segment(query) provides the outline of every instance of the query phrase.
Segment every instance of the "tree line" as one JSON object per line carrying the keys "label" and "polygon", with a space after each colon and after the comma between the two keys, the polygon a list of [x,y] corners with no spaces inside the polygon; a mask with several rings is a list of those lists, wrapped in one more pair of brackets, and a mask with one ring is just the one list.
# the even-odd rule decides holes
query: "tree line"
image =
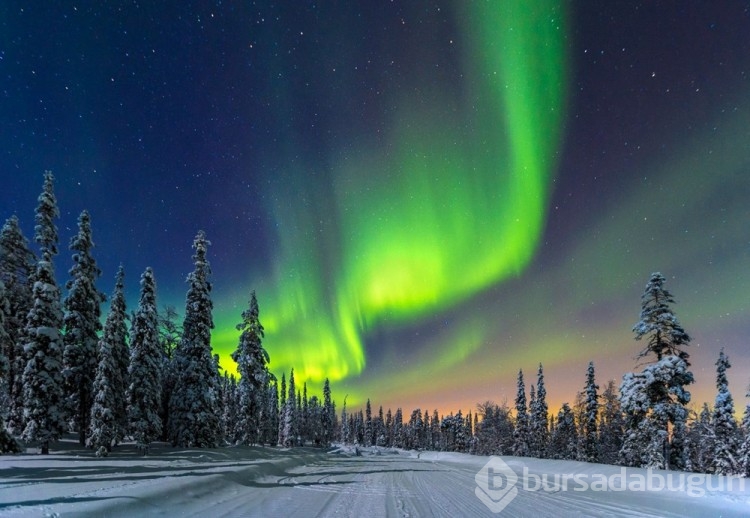
{"label": "tree line", "polygon": [[189,274],[184,319],[179,326],[174,308],[157,311],[155,272],[149,267],[141,274],[139,302],[133,314],[128,315],[124,293],[124,269],[119,267],[108,313],[102,326],[100,308],[106,297],[95,286],[101,273],[94,258],[90,215],[84,210],[78,219],[78,231],[69,243],[73,261],[64,299],[54,273],[53,260],[58,253],[58,235],[55,221],[59,216],[52,173],[46,171],[35,214],[35,237],[39,256],[31,250],[15,214],[6,221],[0,233],[0,403],[0,449],[4,454],[21,451],[21,442],[38,446],[43,455],[66,432],[77,432],[80,444],[95,449],[98,455],[105,455],[124,440],[133,440],[145,454],[152,442],[159,440],[183,447],[216,447],[223,444],[279,444],[289,446],[308,443],[327,445],[334,439],[336,414],[328,379],[324,383],[322,400],[316,396],[308,397],[306,383],[300,391],[295,388],[294,373],[290,372],[288,392],[284,376],[280,388],[268,368],[269,356],[262,344],[263,333],[256,295],[252,291],[248,307],[241,315],[239,344],[231,356],[238,365],[239,379],[220,371],[218,357],[211,352],[211,332],[213,328],[210,269],[207,253],[210,243],[200,230],[194,240],[193,271]]}
{"label": "tree line", "polygon": [[236,329],[241,333],[233,356],[239,376],[222,373],[209,341],[213,324],[208,240],[201,230],[194,239],[193,271],[189,274],[184,317],[180,325],[175,308],[157,309],[155,273],[148,267],[141,276],[138,306],[128,315],[124,294],[124,269],[118,268],[108,313],[101,324],[101,306],[106,297],[95,287],[101,273],[94,259],[90,214],[83,210],[78,220],[78,231],[69,243],[73,261],[64,299],[54,273],[53,260],[59,251],[55,219],[59,217],[52,174],[46,171],[35,214],[35,239],[39,255],[31,250],[16,216],[11,216],[0,230],[0,450],[4,453],[21,451],[21,442],[38,445],[42,454],[66,432],[76,432],[80,442],[104,456],[124,440],[133,440],[145,454],[153,441],[167,441],[179,447],[215,447],[226,444],[329,445],[332,441],[361,445],[562,459],[721,474],[750,476],[750,404],[738,423],[726,374],[731,365],[723,349],[716,362],[716,398],[712,408],[705,402],[698,413],[687,408],[692,399],[688,387],[694,380],[686,348],[691,340],[671,309],[675,301],[660,273],[652,273],[642,297],[640,319],[633,329],[636,339],[646,344],[638,356],[641,371],[625,373],[619,388],[610,380],[600,394],[592,361],[586,369],[582,388],[571,405],[565,402],[555,416],[549,411],[542,363],[527,390],[523,371],[519,371],[514,406],[487,401],[465,416],[460,412],[444,416],[417,408],[406,416],[401,409],[374,412],[369,398],[364,410],[348,411],[345,397],[340,419],[326,378],[321,399],[296,385],[293,370],[278,381],[270,371],[255,291]]}
{"label": "tree line", "polygon": [[750,476],[750,404],[746,407],[741,424],[736,420],[733,399],[728,387],[727,371],[732,365],[722,349],[715,364],[717,393],[713,409],[705,402],[699,412],[690,411],[691,393],[686,389],[694,380],[685,346],[689,345],[690,337],[680,324],[671,307],[675,300],[664,286],[666,278],[659,272],[652,274],[642,296],[640,319],[633,329],[635,339],[647,342],[637,358],[643,370],[625,374],[619,388],[611,379],[601,392],[596,380],[594,363],[590,362],[582,379],[582,388],[572,404],[564,403],[556,415],[549,412],[542,363],[538,367],[536,382],[527,388],[523,371],[518,372],[516,396],[512,407],[488,401],[477,405],[476,412],[463,416],[461,412],[443,417],[416,409],[405,419],[401,407],[393,415],[389,408],[384,417],[382,406],[374,417],[368,399],[365,412],[342,413],[341,440],[352,444],[462,452],[484,455],[506,455],[582,461],[659,469],[671,469],[712,474]]}

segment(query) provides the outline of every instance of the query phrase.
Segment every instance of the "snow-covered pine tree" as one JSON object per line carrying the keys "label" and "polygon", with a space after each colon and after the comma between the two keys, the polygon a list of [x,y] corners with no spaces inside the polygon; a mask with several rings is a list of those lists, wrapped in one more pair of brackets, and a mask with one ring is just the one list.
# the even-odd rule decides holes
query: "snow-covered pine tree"
{"label": "snow-covered pine tree", "polygon": [[548,406],[546,400],[546,390],[544,382],[543,366],[540,362],[538,370],[537,377],[536,393],[535,397],[530,405],[530,447],[531,455],[540,458],[545,458],[549,439],[548,424]]}
{"label": "snow-covered pine tree", "polygon": [[69,415],[79,434],[79,443],[84,446],[87,434],[90,430],[91,409],[93,402],[93,381],[97,371],[98,332],[103,328],[100,321],[101,313],[100,305],[106,298],[96,287],[96,280],[102,274],[92,255],[93,244],[90,215],[84,210],[78,218],[78,232],[71,240],[69,249],[73,252],[73,266],[70,270],[71,279],[66,283],[68,293],[63,302],[64,313],[63,322],[65,330],[64,336],[63,371],[65,394]]}
{"label": "snow-covered pine tree", "polygon": [[687,421],[688,411],[686,407],[682,405],[673,405],[670,407],[672,424],[669,453],[669,464],[670,468],[675,470],[686,471],[689,464],[689,454],[687,442]]}
{"label": "snow-covered pine tree", "polygon": [[575,460],[577,457],[577,450],[578,442],[577,431],[573,413],[568,403],[564,403],[558,414],[553,432],[551,436],[549,450],[551,459]]}
{"label": "snow-covered pine tree", "polygon": [[[684,388],[695,380],[689,369],[688,353],[681,348],[689,344],[690,338],[681,326],[670,307],[674,300],[671,294],[663,286],[665,279],[659,272],[652,274],[642,297],[640,320],[633,328],[637,341],[648,335],[647,345],[638,356],[642,358],[652,354],[656,356],[656,363],[648,366],[639,374],[625,374],[631,377],[621,385],[621,400],[623,409],[629,417],[626,422],[628,428],[623,446],[631,449],[623,458],[634,458],[632,449],[647,443],[647,450],[636,465],[648,467],[669,467],[670,463],[676,464],[675,468],[680,469],[686,458],[684,447],[685,417],[687,412],[685,406],[690,400],[690,393]],[[660,453],[656,441],[663,441]],[[638,436],[645,433],[651,434],[647,438]],[[639,390],[641,394],[633,394],[632,390]],[[635,401],[640,401],[636,406],[631,405]],[[628,413],[638,409],[636,414]]]}
{"label": "snow-covered pine tree", "polygon": [[128,373],[130,361],[130,353],[128,342],[127,312],[124,291],[124,267],[120,265],[117,272],[115,286],[110,302],[110,306],[103,329],[101,340],[105,340],[109,345],[114,362],[115,370],[110,381],[115,398],[114,416],[116,424],[115,444],[119,444],[127,435],[128,427],[127,405]]}
{"label": "snow-covered pine tree", "polygon": [[222,400],[223,398],[222,428],[224,440],[230,444],[236,444],[235,431],[237,427],[238,406],[237,381],[235,376],[225,372],[222,381]]}
{"label": "snow-covered pine tree", "polygon": [[179,316],[174,306],[165,305],[158,315],[159,337],[162,354],[161,358],[162,366],[160,371],[161,375],[161,393],[160,418],[163,424],[161,440],[169,441],[169,410],[170,400],[173,393],[177,377],[175,366],[175,352],[181,340],[182,334],[182,326],[178,323]]}
{"label": "snow-covered pine tree", "polygon": [[284,433],[285,425],[286,403],[286,382],[285,373],[282,373],[281,383],[279,393],[279,397],[278,430],[277,443],[279,446],[283,446],[286,438]]}
{"label": "snow-covered pine tree", "polygon": [[384,414],[382,405],[380,405],[378,415],[376,419],[374,428],[376,436],[376,446],[385,446],[386,436],[385,429],[385,425]]}
{"label": "snow-covered pine tree", "polygon": [[300,410],[299,414],[300,418],[300,434],[302,438],[301,443],[303,446],[307,441],[311,440],[310,435],[310,427],[311,427],[309,411],[309,402],[307,392],[307,383],[303,381],[303,388],[300,400],[301,405],[297,406]]}
{"label": "snow-covered pine tree", "polygon": [[526,404],[525,384],[522,370],[519,370],[517,382],[517,393],[515,401],[516,420],[513,435],[514,440],[513,445],[513,456],[529,456],[529,425]]}
{"label": "snow-covered pine tree", "polygon": [[265,417],[262,422],[262,443],[273,445],[277,443],[279,424],[279,390],[277,381],[274,375],[268,385],[266,393],[265,404]]}
{"label": "snow-covered pine tree", "polygon": [[365,418],[364,439],[364,446],[370,446],[374,444],[374,438],[372,422],[372,412],[370,399],[368,398],[366,402]]}
{"label": "snow-covered pine tree", "polygon": [[595,371],[593,362],[589,362],[587,370],[585,388],[586,399],[585,420],[583,424],[584,432],[582,458],[587,462],[598,462],[598,445],[597,424],[599,409],[598,392],[598,386],[595,381]]}
{"label": "snow-covered pine tree", "polygon": [[403,413],[401,408],[399,406],[396,411],[394,415],[393,422],[393,446],[399,448],[404,448],[404,436]]}
{"label": "snow-covered pine tree", "polygon": [[220,402],[218,398],[218,374],[212,354],[211,341],[211,330],[214,326],[212,316],[211,284],[209,278],[211,272],[209,263],[206,258],[209,243],[203,231],[199,231],[194,240],[194,270],[188,276],[189,287],[186,298],[186,305],[182,339],[175,353],[175,370],[177,377],[174,390],[170,402],[170,438],[173,446],[190,447],[217,447],[220,439]]}
{"label": "snow-covered pine tree", "polygon": [[158,413],[159,409],[161,387],[160,382],[161,353],[158,334],[158,320],[156,300],[156,285],[152,270],[149,266],[141,276],[140,300],[133,321],[132,330],[131,357],[128,375],[130,382],[127,393],[127,406],[129,429],[138,447],[147,455],[149,450],[150,443],[158,439],[161,433],[162,423]]}
{"label": "snow-covered pine tree", "polygon": [[7,384],[8,396],[8,413],[6,425],[11,434],[20,435],[24,429],[23,412],[23,385],[22,378],[27,360],[24,350],[24,345],[27,341],[24,335],[27,316],[33,304],[32,290],[33,286],[33,276],[36,266],[36,259],[29,247],[28,241],[21,231],[18,219],[15,215],[7,219],[0,232],[0,279],[4,284],[8,303],[4,311],[4,320],[7,337],[4,353],[8,360]]}
{"label": "snow-covered pine tree", "polygon": [[62,372],[63,342],[60,330],[62,326],[62,313],[59,288],[55,279],[52,260],[58,251],[58,235],[54,220],[60,216],[54,192],[54,176],[47,170],[44,177],[44,187],[39,197],[35,217],[35,239],[40,249],[40,257],[34,275],[33,304],[27,316],[24,334],[27,341],[24,349],[27,362],[22,376],[24,400],[24,429],[21,436],[24,441],[40,444],[41,454],[48,454],[50,443],[58,440],[65,429],[65,415]]}
{"label": "snow-covered pine tree", "polygon": [[599,462],[607,464],[616,464],[618,461],[619,452],[622,446],[623,428],[624,423],[617,391],[614,380],[610,380],[602,394],[602,405],[601,416],[598,439],[599,449],[598,456]]}
{"label": "snow-covered pine tree", "polygon": [[[5,353],[10,347],[12,343],[9,335],[6,330],[5,321],[5,316],[10,305],[6,292],[4,282],[0,278],[0,382],[7,383],[10,370],[10,363]],[[16,453],[21,450],[16,442],[6,429],[4,415],[0,411],[0,454],[7,453]]]}
{"label": "snow-covered pine tree", "polygon": [[712,421],[713,433],[715,440],[712,467],[712,472],[719,475],[733,475],[738,473],[738,455],[740,444],[740,434],[734,414],[734,406],[733,399],[728,387],[727,371],[731,366],[729,359],[722,349],[716,363],[717,371],[717,394],[715,402]]}
{"label": "snow-covered pine tree", "polygon": [[688,446],[690,471],[705,473],[710,473],[713,465],[714,449],[715,440],[714,435],[714,429],[711,422],[712,412],[708,404],[704,402],[697,419],[693,421],[690,427],[688,435]]}
{"label": "snow-covered pine tree", "polygon": [[99,454],[107,453],[126,436],[128,427],[126,398],[127,388],[127,373],[130,355],[127,342],[128,334],[126,322],[126,305],[124,295],[124,271],[122,264],[118,269],[110,306],[103,329],[102,336],[98,343],[99,351],[98,356],[99,360],[93,387],[94,399],[91,414],[90,435],[87,441],[89,447],[97,448]]}
{"label": "snow-covered pine tree", "polygon": [[261,418],[264,414],[263,409],[264,400],[268,384],[269,374],[267,365],[269,361],[269,355],[262,345],[264,334],[263,327],[259,320],[259,307],[254,290],[251,294],[248,308],[242,314],[242,322],[235,327],[241,332],[237,349],[231,355],[232,359],[236,362],[239,375],[238,394],[239,401],[235,435],[240,443],[249,445],[259,442]]}
{"label": "snow-covered pine tree", "polygon": [[347,410],[347,402],[348,394],[344,398],[341,415],[341,424],[340,441],[344,444],[348,444],[352,441],[350,439],[349,416]]}
{"label": "snow-covered pine tree", "polygon": [[115,378],[119,375],[118,368],[111,343],[104,335],[99,342],[98,363],[93,384],[93,401],[90,412],[89,429],[86,445],[96,450],[98,456],[107,456],[118,439],[118,431],[119,425],[117,417],[118,405],[118,398],[123,398],[125,394],[115,394]]}
{"label": "snow-covered pine tree", "polygon": [[[333,408],[331,391],[329,379],[327,377],[324,382],[323,391],[323,405],[321,418],[322,444],[327,447],[331,442],[334,436],[334,422],[335,411]],[[382,406],[381,408],[381,416],[382,414]]]}
{"label": "snow-covered pine tree", "polygon": [[291,369],[288,383],[287,406],[287,410],[285,416],[285,424],[286,446],[297,446],[298,422],[298,418],[297,397],[294,374],[294,369]]}
{"label": "snow-covered pine tree", "polygon": [[643,432],[651,429],[643,424],[648,421],[647,414],[650,408],[650,402],[646,393],[645,376],[638,374],[626,373],[620,386],[619,403],[624,414],[623,425],[623,435],[622,444],[618,456],[618,463],[625,466],[641,467],[643,463],[645,444],[652,439],[648,436],[643,436]]}

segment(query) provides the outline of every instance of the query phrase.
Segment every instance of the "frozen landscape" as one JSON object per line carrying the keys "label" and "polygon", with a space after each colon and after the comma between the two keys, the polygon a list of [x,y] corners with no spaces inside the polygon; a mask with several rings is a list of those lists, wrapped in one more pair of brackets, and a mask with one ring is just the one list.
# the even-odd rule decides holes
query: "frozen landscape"
{"label": "frozen landscape", "polygon": [[[645,492],[573,490],[582,486],[569,479],[568,490],[524,490],[535,487],[546,473],[549,482],[576,473],[580,480],[595,480],[596,474],[612,478],[620,473],[621,467],[587,463],[508,457],[502,457],[518,475],[517,495],[496,515],[476,497],[476,475],[490,458],[456,453],[422,452],[372,448],[354,450],[350,447],[334,449],[237,447],[210,449],[177,449],[157,443],[148,457],[142,457],[128,444],[115,450],[109,457],[100,459],[71,440],[58,443],[49,456],[32,455],[0,456],[0,515],[7,516],[381,516],[516,516],[520,517],[567,516],[741,517],[749,515],[750,491],[740,489],[736,478],[734,487],[728,490],[725,477],[710,476],[700,487]],[[627,468],[628,477],[649,476],[645,469]],[[656,471],[665,477],[670,472]]]}

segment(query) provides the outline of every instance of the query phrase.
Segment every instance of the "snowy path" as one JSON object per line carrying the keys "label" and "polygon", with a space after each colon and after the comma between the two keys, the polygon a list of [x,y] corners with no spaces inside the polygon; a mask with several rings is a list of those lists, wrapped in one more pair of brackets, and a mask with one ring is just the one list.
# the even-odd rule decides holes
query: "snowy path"
{"label": "snowy path", "polygon": [[[45,457],[35,456],[0,457],[0,515],[5,516],[252,516],[338,516],[342,517],[473,516],[563,517],[572,516],[750,516],[750,499],[748,492],[711,494],[698,498],[675,492],[632,493],[626,492],[534,492],[519,490],[516,498],[498,515],[493,514],[475,495],[475,476],[489,458],[456,454],[424,453],[418,459],[415,453],[350,456],[311,449],[281,450],[266,448],[229,448],[213,450],[177,450],[162,446],[146,458],[136,456],[134,452],[120,451],[105,459],[95,459],[87,449]],[[549,473],[604,469],[613,471],[618,468],[568,462],[516,459],[529,466],[531,474],[541,470]]]}

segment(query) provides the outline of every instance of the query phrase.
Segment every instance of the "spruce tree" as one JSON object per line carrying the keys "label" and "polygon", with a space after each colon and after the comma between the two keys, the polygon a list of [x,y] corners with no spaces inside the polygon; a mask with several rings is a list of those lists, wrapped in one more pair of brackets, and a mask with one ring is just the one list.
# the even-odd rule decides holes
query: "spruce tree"
{"label": "spruce tree", "polygon": [[577,448],[578,442],[577,431],[573,413],[568,403],[564,403],[558,414],[555,426],[551,436],[549,449],[551,458],[567,460],[575,460],[577,457]]}
{"label": "spruce tree", "polygon": [[23,410],[23,383],[22,379],[27,360],[24,350],[24,345],[27,341],[24,334],[27,316],[33,304],[32,290],[33,284],[33,276],[36,266],[36,258],[30,249],[28,241],[21,231],[17,216],[11,216],[4,224],[0,233],[0,280],[4,283],[7,301],[3,315],[7,338],[3,347],[8,363],[7,379],[8,405],[7,428],[12,434],[20,435],[24,429]]}
{"label": "spruce tree", "polygon": [[173,446],[190,447],[217,447],[220,436],[220,423],[218,391],[218,373],[215,367],[211,346],[211,330],[214,326],[212,316],[211,284],[208,280],[211,272],[206,256],[209,244],[203,231],[199,231],[192,246],[195,250],[193,271],[188,277],[189,288],[186,299],[186,306],[182,340],[175,353],[175,370],[177,377],[173,394],[170,400],[170,435]]}
{"label": "spruce tree", "polygon": [[366,402],[365,416],[364,441],[364,446],[372,446],[374,443],[374,438],[372,420],[372,412],[370,399],[368,398]]}
{"label": "spruce tree", "polygon": [[595,381],[595,372],[593,362],[590,362],[587,370],[585,390],[586,396],[586,403],[584,429],[583,448],[582,457],[587,462],[598,462],[598,447],[597,424],[599,406],[597,390],[599,388]]}
{"label": "spruce tree", "polygon": [[685,470],[694,472],[705,473],[711,472],[713,463],[714,453],[714,430],[711,421],[713,413],[708,404],[704,402],[701,410],[697,417],[689,424],[686,435],[686,439],[687,461]]}
{"label": "spruce tree", "polygon": [[117,413],[119,404],[118,399],[122,399],[124,395],[115,393],[116,378],[119,374],[111,343],[103,337],[99,342],[98,363],[93,384],[93,401],[90,412],[90,427],[87,439],[86,445],[97,450],[97,456],[106,456],[117,441],[119,424]]}
{"label": "spruce tree", "polygon": [[173,306],[168,305],[158,314],[159,330],[159,336],[162,354],[161,357],[162,366],[161,371],[161,394],[160,417],[164,425],[162,428],[162,440],[169,441],[169,406],[176,382],[177,376],[175,368],[175,352],[180,342],[182,333],[182,327],[178,323],[178,314]]}
{"label": "spruce tree", "polygon": [[115,286],[111,299],[110,306],[103,329],[101,340],[107,342],[112,354],[114,365],[114,371],[111,378],[112,390],[115,397],[114,416],[116,425],[115,438],[115,444],[119,443],[127,436],[128,427],[127,404],[127,392],[129,384],[128,372],[130,360],[130,352],[128,344],[127,308],[124,293],[124,267],[120,265],[117,272]]}
{"label": "spruce tree", "polygon": [[285,432],[285,446],[297,446],[298,422],[297,394],[296,390],[294,373],[294,369],[291,369],[288,384],[288,391],[286,405],[284,426]]}
{"label": "spruce tree", "polygon": [[255,291],[251,295],[248,309],[242,312],[242,322],[235,327],[241,332],[237,349],[232,353],[231,357],[237,364],[238,372],[240,376],[238,388],[239,406],[235,434],[237,440],[244,444],[253,444],[259,442],[260,434],[261,420],[267,418],[263,409],[269,378],[268,366],[269,355],[262,345],[264,334],[263,327],[259,320],[259,309]]}
{"label": "spruce tree", "polygon": [[[327,377],[324,382],[323,391],[323,404],[321,424],[322,432],[322,444],[327,447],[332,441],[334,434],[334,426],[333,428],[335,412],[332,402],[330,383]],[[382,416],[382,406],[381,408],[381,418]]]}
{"label": "spruce tree", "polygon": [[522,370],[519,370],[517,382],[517,393],[515,402],[516,418],[515,428],[513,434],[514,441],[513,444],[513,455],[518,456],[529,456],[529,427],[526,403],[525,385]]}
{"label": "spruce tree", "polygon": [[65,329],[64,340],[65,346],[63,356],[65,391],[69,413],[79,433],[79,443],[84,446],[89,427],[93,397],[93,380],[97,370],[98,334],[102,327],[100,320],[101,313],[100,306],[105,297],[94,286],[101,273],[92,255],[93,244],[90,217],[87,211],[83,211],[78,218],[78,234],[71,239],[70,249],[73,253],[73,266],[69,272],[71,279],[67,282],[68,296],[63,300],[64,314],[63,321]]}
{"label": "spruce tree", "polygon": [[740,443],[739,430],[734,415],[734,408],[733,399],[728,387],[728,383],[726,371],[732,366],[722,348],[716,364],[717,370],[716,386],[718,391],[715,402],[712,421],[714,441],[714,456],[712,464],[712,472],[719,475],[732,475],[738,472],[738,454]]}
{"label": "spruce tree", "polygon": [[[0,384],[7,383],[10,370],[10,363],[4,351],[9,349],[10,337],[6,330],[5,321],[5,315],[10,305],[6,293],[4,282],[0,278]],[[4,415],[0,411],[0,454],[5,453],[16,453],[21,450],[6,429]]]}
{"label": "spruce tree", "polygon": [[263,419],[262,429],[263,433],[262,443],[273,445],[277,443],[279,424],[279,392],[277,380],[274,375],[266,390],[265,408],[264,415],[268,417]]}
{"label": "spruce tree", "polygon": [[616,464],[618,460],[619,452],[622,446],[623,427],[624,423],[617,391],[614,380],[610,380],[602,394],[602,403],[601,420],[599,430],[599,449],[598,456],[599,462],[607,464]]}
{"label": "spruce tree", "polygon": [[538,370],[537,377],[536,393],[534,400],[530,407],[531,417],[530,415],[531,454],[539,458],[544,458],[546,454],[549,437],[548,428],[548,406],[546,400],[546,390],[544,382],[543,366],[540,362]]}
{"label": "spruce tree", "polygon": [[284,434],[285,425],[286,403],[286,380],[285,373],[282,373],[281,383],[279,393],[279,402],[278,425],[277,443],[279,446],[283,446],[286,438]]}
{"label": "spruce tree", "polygon": [[[626,375],[620,390],[623,409],[629,417],[623,447],[629,449],[620,456],[632,462],[639,458],[637,465],[648,467],[674,467],[680,470],[686,459],[685,442],[685,417],[687,413],[685,406],[690,400],[690,392],[684,388],[695,380],[689,370],[688,353],[681,348],[689,344],[690,338],[681,326],[670,307],[675,298],[663,287],[665,279],[660,273],[653,273],[642,297],[640,320],[633,328],[636,341],[648,336],[647,345],[638,357],[644,358],[654,354],[657,362],[646,367],[642,373]],[[663,441],[660,447],[657,441]]]}
{"label": "spruce tree", "polygon": [[140,299],[133,321],[132,329],[131,356],[128,378],[130,382],[127,393],[129,429],[138,447],[147,455],[151,443],[160,437],[162,424],[159,414],[161,354],[158,333],[158,323],[156,299],[156,285],[152,270],[149,266],[141,277],[141,286]]}
{"label": "spruce tree", "polygon": [[27,316],[24,334],[27,341],[25,348],[26,365],[22,376],[24,400],[24,429],[21,436],[24,441],[40,444],[41,454],[48,454],[50,443],[59,440],[65,428],[65,415],[62,371],[63,343],[60,331],[62,324],[62,313],[59,289],[54,275],[53,260],[58,250],[57,230],[54,220],[60,216],[54,192],[54,178],[51,172],[45,172],[43,192],[39,195],[35,218],[35,239],[40,249],[40,256],[34,276],[33,304]]}

